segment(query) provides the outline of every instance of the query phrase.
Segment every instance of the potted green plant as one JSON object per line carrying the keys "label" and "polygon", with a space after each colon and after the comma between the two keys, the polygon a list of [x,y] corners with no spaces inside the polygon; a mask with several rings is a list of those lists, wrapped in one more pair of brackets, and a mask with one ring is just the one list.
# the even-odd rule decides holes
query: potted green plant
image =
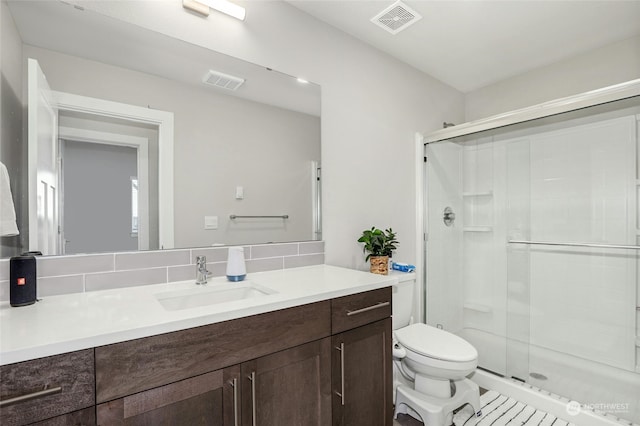
{"label": "potted green plant", "polygon": [[368,253],[365,260],[370,262],[370,272],[378,274],[387,275],[389,259],[392,255],[393,251],[396,250],[398,242],[396,239],[396,235],[390,228],[383,231],[374,227],[370,229],[364,230],[361,237],[357,241],[360,243],[364,243],[363,252]]}

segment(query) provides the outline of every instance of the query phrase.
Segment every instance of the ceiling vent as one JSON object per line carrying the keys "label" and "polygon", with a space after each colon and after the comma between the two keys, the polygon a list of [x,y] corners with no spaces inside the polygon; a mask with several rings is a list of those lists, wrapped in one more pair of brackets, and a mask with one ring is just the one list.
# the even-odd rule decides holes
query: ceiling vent
{"label": "ceiling vent", "polygon": [[209,70],[203,80],[204,83],[220,88],[235,91],[245,82],[245,79],[226,74],[213,70]]}
{"label": "ceiling vent", "polygon": [[401,1],[397,1],[388,7],[370,20],[372,22],[394,35],[405,29],[422,18],[419,14]]}

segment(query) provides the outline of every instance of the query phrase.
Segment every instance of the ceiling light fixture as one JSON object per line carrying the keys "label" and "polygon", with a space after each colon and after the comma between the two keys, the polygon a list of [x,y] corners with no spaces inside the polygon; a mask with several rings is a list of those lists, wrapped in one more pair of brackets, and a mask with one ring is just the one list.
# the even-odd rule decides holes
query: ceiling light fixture
{"label": "ceiling light fixture", "polygon": [[191,10],[206,16],[209,16],[209,8],[213,9],[226,14],[240,20],[244,20],[246,15],[246,11],[244,7],[238,5],[227,0],[183,0],[183,7]]}

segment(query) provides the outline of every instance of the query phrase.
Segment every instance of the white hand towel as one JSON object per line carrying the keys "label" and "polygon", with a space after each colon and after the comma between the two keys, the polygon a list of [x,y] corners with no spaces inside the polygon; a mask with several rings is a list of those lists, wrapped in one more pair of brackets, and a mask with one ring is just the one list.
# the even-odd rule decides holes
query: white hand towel
{"label": "white hand towel", "polygon": [[18,235],[19,233],[16,223],[16,218],[13,200],[11,192],[8,172],[5,165],[0,162],[0,236],[11,236]]}

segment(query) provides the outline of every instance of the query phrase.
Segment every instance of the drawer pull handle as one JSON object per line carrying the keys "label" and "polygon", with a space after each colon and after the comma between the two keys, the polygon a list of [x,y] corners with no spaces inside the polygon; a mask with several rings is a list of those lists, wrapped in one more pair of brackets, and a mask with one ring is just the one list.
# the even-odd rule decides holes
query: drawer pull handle
{"label": "drawer pull handle", "polygon": [[256,413],[256,374],[254,370],[247,378],[251,381],[251,387],[252,409],[252,426],[256,426],[257,424]]}
{"label": "drawer pull handle", "polygon": [[380,302],[375,305],[370,306],[360,309],[352,311],[347,310],[347,316],[350,316],[370,311],[376,309],[391,305],[390,304],[389,300],[385,302]]}
{"label": "drawer pull handle", "polygon": [[340,352],[341,380],[341,392],[335,391],[334,390],[335,394],[341,398],[341,405],[344,406],[345,404],[345,378],[344,373],[345,357],[345,353],[344,342],[342,342],[339,347],[337,346],[334,348]]}
{"label": "drawer pull handle", "polygon": [[49,388],[46,385],[43,390],[2,400],[0,402],[0,407],[4,407],[15,404],[28,401],[35,399],[44,397],[60,393],[63,389],[60,387]]}

